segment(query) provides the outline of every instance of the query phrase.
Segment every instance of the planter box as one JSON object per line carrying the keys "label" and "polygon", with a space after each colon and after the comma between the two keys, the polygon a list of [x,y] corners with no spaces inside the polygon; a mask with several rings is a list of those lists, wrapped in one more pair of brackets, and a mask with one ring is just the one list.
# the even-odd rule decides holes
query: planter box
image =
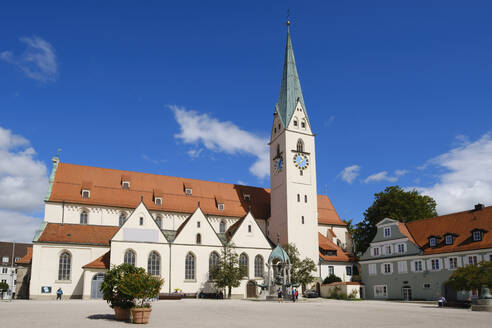
{"label": "planter box", "polygon": [[152,308],[132,308],[131,311],[134,325],[135,324],[146,324],[149,322],[150,314],[152,310]]}
{"label": "planter box", "polygon": [[130,318],[130,309],[124,309],[116,306],[114,307],[115,315],[115,319],[121,321],[128,321]]}

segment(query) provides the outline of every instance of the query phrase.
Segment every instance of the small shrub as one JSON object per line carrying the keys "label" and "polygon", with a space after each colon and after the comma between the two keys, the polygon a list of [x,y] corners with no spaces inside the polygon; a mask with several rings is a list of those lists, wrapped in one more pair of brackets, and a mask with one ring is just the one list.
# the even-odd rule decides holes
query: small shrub
{"label": "small shrub", "polygon": [[115,306],[125,309],[132,308],[135,304],[134,299],[124,294],[119,291],[119,287],[123,278],[127,275],[139,272],[145,273],[145,269],[136,267],[130,264],[122,264],[117,266],[113,266],[105,275],[103,283],[101,285],[101,290],[103,293],[103,299],[107,301],[113,309]]}
{"label": "small shrub", "polygon": [[161,287],[163,283],[163,280],[159,278],[147,273],[143,271],[139,271],[139,272],[128,274],[123,277],[120,284],[118,288],[118,292],[125,296],[129,299],[133,299],[135,303],[135,307],[139,307],[142,308],[146,307],[150,307],[150,300],[155,299],[159,294]]}
{"label": "small shrub", "polygon": [[358,295],[358,292],[355,288],[348,296],[349,299],[356,299]]}

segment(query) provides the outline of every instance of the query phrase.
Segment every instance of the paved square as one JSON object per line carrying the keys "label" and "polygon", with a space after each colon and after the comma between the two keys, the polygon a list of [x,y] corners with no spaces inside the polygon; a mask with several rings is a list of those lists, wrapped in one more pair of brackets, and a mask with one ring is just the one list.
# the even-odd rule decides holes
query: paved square
{"label": "paved square", "polygon": [[[441,309],[429,304],[410,304],[376,301],[365,301],[353,302],[329,300],[311,300],[294,304],[290,303],[283,304],[235,300],[182,300],[180,301],[160,301],[154,305],[150,322],[148,327],[255,327],[335,327],[340,328],[369,327],[468,327],[492,327],[492,313],[473,312],[469,310],[445,308]],[[66,328],[85,327],[128,327],[128,323],[113,321],[113,310],[103,301],[92,301],[70,300],[60,302],[52,301],[20,301],[0,302],[1,328],[20,327],[62,327]]]}

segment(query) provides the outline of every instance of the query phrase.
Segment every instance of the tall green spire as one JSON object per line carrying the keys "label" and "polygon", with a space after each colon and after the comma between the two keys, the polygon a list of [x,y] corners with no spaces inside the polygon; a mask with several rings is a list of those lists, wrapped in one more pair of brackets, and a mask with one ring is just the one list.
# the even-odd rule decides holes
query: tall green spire
{"label": "tall green spire", "polygon": [[301,89],[299,77],[297,71],[289,28],[290,22],[287,22],[287,40],[285,52],[284,64],[281,84],[280,93],[277,105],[277,109],[280,119],[285,127],[287,127],[295,111],[298,100],[301,102],[304,110],[306,110]]}

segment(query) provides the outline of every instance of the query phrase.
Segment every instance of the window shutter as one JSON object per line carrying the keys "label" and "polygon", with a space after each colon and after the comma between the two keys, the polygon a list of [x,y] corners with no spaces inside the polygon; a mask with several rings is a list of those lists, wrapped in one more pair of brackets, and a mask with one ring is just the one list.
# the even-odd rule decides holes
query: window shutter
{"label": "window shutter", "polygon": [[482,260],[482,256],[477,254],[476,257],[477,255],[477,263],[480,263]]}
{"label": "window shutter", "polygon": [[464,256],[463,257],[463,266],[465,266],[469,264],[468,255]]}
{"label": "window shutter", "polygon": [[449,263],[451,258],[447,257],[449,258],[444,258],[443,260],[444,264],[443,262],[443,268],[446,269],[450,269],[450,267]]}
{"label": "window shutter", "polygon": [[462,258],[461,257],[457,257],[457,267],[462,267]]}
{"label": "window shutter", "polygon": [[381,270],[380,268],[381,272],[382,273],[384,274],[385,272],[384,267],[384,263],[382,264],[381,265]]}
{"label": "window shutter", "polygon": [[393,263],[390,263],[390,273],[393,273],[394,272],[393,267]]}
{"label": "window shutter", "polygon": [[422,271],[427,271],[425,270],[429,267],[426,267],[426,261],[424,260],[421,261],[422,265]]}
{"label": "window shutter", "polygon": [[410,270],[411,272],[415,272],[415,261],[410,261]]}
{"label": "window shutter", "polygon": [[[432,266],[431,259],[430,259],[426,261],[425,261],[427,266],[427,270],[429,271],[432,270]],[[425,269],[424,270],[425,272]]]}

